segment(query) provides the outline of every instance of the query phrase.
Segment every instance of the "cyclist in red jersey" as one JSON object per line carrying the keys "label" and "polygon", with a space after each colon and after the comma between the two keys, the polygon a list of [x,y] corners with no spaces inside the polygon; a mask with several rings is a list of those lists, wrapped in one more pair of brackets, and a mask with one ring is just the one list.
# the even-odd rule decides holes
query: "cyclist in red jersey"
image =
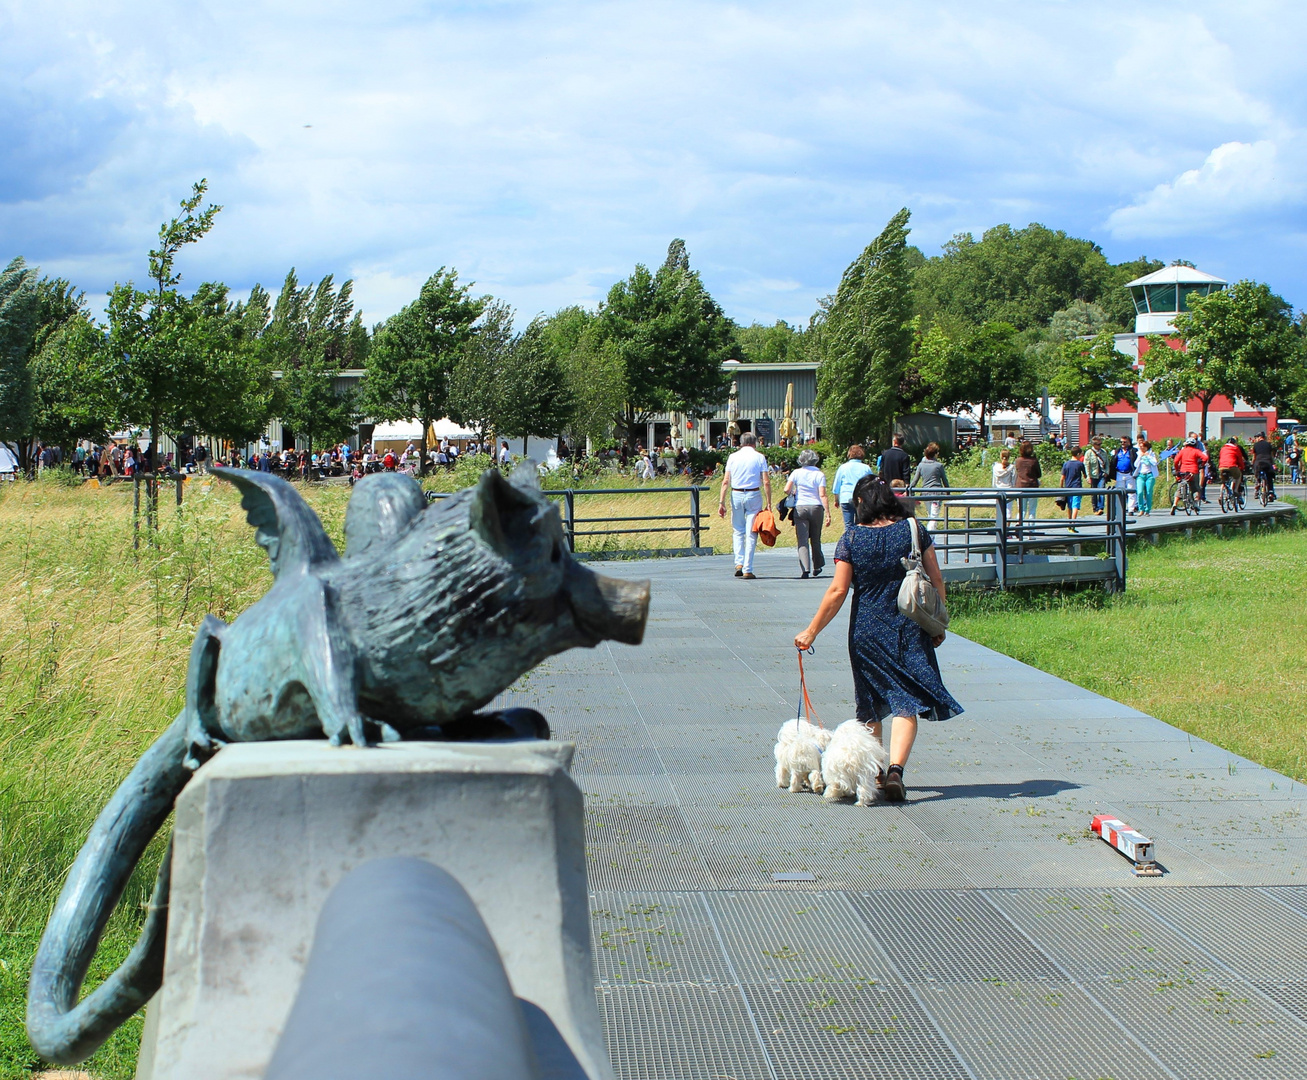
{"label": "cyclist in red jersey", "polygon": [[1227,479],[1233,481],[1232,490],[1237,498],[1242,494],[1244,475],[1248,468],[1247,456],[1232,435],[1220,449],[1218,460],[1220,478],[1224,483]]}
{"label": "cyclist in red jersey", "polygon": [[[1199,488],[1199,480],[1203,467],[1209,462],[1209,457],[1195,438],[1186,443],[1176,454],[1174,463],[1177,483],[1184,482],[1188,484],[1196,500]],[[1175,514],[1178,503],[1179,494],[1178,489],[1170,513]]]}

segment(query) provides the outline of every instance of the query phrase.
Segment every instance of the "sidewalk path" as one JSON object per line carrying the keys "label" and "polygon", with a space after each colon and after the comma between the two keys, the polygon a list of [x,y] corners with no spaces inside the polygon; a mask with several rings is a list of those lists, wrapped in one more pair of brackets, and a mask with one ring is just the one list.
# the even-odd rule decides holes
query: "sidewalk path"
{"label": "sidewalk path", "polygon": [[[621,1078],[986,1078],[1016,1080],[1283,1077],[1307,1076],[1307,792],[1290,780],[1142,714],[953,636],[940,651],[946,682],[968,711],[945,724],[924,724],[907,773],[909,803],[862,808],[780,791],[773,785],[771,748],[777,726],[794,715],[797,679],[792,636],[808,622],[826,581],[798,581],[793,551],[760,555],[757,581],[736,580],[722,557],[606,565],[606,572],[654,579],[654,598],[645,645],[573,651],[544,664],[502,699],[537,706],[578,749],[574,773],[587,798],[587,843],[597,990],[614,1067]],[[826,630],[806,665],[815,706],[829,727],[852,715],[844,619]],[[1165,878],[1135,879],[1126,860],[1086,834],[1090,818],[1111,811],[1154,839]],[[772,873],[807,871],[815,882],[775,883]]]}

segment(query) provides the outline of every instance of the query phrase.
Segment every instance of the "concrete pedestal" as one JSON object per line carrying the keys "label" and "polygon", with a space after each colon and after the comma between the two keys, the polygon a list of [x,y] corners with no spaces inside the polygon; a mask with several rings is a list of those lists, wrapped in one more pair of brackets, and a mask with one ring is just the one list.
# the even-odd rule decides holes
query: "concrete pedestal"
{"label": "concrete pedestal", "polygon": [[593,991],[585,865],[582,796],[567,772],[573,747],[549,742],[494,744],[396,743],[369,749],[333,748],[318,740],[229,745],[199,771],[177,802],[166,966],[163,988],[151,1003],[137,1077],[153,1080],[230,1080],[261,1077],[294,999],[325,895],[348,870],[369,859],[400,854],[421,857],[449,871],[475,900],[500,952],[515,994],[545,1011],[592,1080],[611,1077]]}

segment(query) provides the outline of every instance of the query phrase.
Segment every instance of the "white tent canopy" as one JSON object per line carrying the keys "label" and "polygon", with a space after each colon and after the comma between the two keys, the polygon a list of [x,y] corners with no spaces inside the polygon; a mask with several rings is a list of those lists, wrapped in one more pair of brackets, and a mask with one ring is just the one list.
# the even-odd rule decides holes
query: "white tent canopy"
{"label": "white tent canopy", "polygon": [[[420,420],[415,419],[403,421],[380,423],[375,426],[372,435],[374,441],[412,440],[415,444],[420,441],[422,433]],[[435,438],[462,439],[474,438],[476,433],[467,429],[447,418],[443,418],[433,422],[432,428]]]}
{"label": "white tent canopy", "polygon": [[421,438],[421,426],[419,420],[391,422],[378,424],[374,427],[372,435],[373,440],[400,440],[409,439],[417,443]]}

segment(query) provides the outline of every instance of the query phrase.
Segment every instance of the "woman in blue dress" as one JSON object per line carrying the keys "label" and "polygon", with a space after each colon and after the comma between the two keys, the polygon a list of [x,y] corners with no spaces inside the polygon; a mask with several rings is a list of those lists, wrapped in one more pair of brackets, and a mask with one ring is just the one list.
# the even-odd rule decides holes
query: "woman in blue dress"
{"label": "woman in blue dress", "polygon": [[935,652],[945,635],[933,639],[897,609],[897,595],[906,572],[901,560],[912,553],[911,529],[918,529],[924,569],[942,598],[946,592],[930,534],[918,526],[909,508],[880,477],[868,476],[859,481],[854,490],[855,525],[844,532],[835,550],[835,576],[808,628],[795,637],[795,646],[806,650],[840,610],[852,585],[853,603],[849,626],[849,651],[854,681],[857,719],[867,725],[879,740],[882,720],[892,716],[889,762],[883,785],[886,798],[897,803],[905,798],[903,773],[916,736],[919,716],[941,721],[963,711],[944,686]]}

